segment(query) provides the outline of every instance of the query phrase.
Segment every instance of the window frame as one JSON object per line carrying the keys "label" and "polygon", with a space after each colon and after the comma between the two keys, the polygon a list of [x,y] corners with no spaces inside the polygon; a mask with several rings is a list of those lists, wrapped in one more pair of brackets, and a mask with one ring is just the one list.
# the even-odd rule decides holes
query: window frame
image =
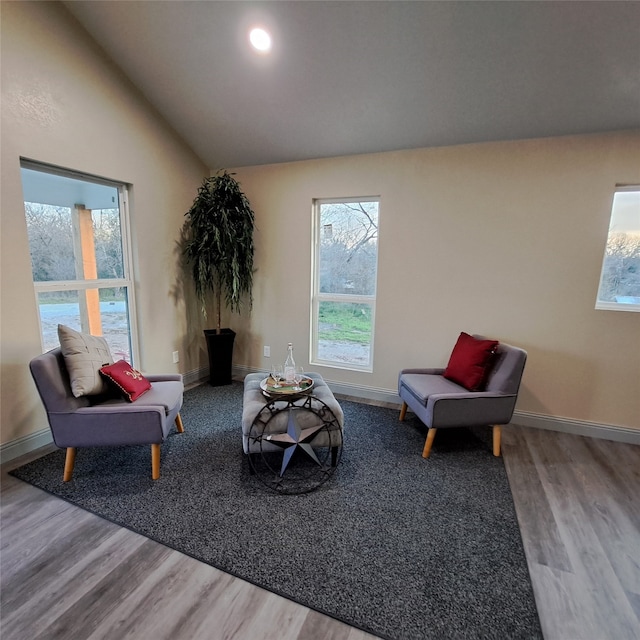
{"label": "window frame", "polygon": [[601,266],[595,305],[595,310],[621,311],[632,312],[640,312],[640,303],[618,302],[610,302],[600,300],[600,291],[603,283],[603,279],[607,260],[607,248],[611,233],[611,221],[614,213],[615,195],[618,193],[632,192],[640,194],[640,184],[620,184],[615,186],[611,203],[609,222]]}
{"label": "window frame", "polygon": [[[312,282],[310,324],[310,337],[309,364],[314,365],[352,371],[372,373],[374,369],[374,357],[375,325],[377,294],[379,253],[379,245],[376,252],[376,271],[375,290],[372,295],[336,293],[324,293],[320,291],[320,251],[323,225],[321,223],[321,205],[326,204],[376,202],[378,209],[378,244],[379,239],[381,196],[370,196],[334,198],[314,198],[312,202]],[[371,331],[369,349],[369,361],[367,365],[361,365],[322,359],[318,356],[319,324],[319,310],[321,302],[334,302],[343,303],[366,304],[371,307]]]}
{"label": "window frame", "polygon": [[[84,279],[53,281],[37,281],[32,278],[38,321],[42,352],[46,350],[41,315],[39,311],[40,304],[39,293],[53,293],[63,291],[79,291],[122,288],[126,291],[126,305],[129,327],[129,342],[131,350],[131,365],[136,367],[140,361],[139,341],[137,321],[133,252],[131,238],[128,185],[122,182],[112,180],[75,170],[67,169],[25,158],[20,158],[20,168],[96,184],[116,189],[118,194],[118,205],[120,224],[120,237],[122,245],[122,261],[123,277],[108,279]],[[28,201],[23,195],[23,203]]]}

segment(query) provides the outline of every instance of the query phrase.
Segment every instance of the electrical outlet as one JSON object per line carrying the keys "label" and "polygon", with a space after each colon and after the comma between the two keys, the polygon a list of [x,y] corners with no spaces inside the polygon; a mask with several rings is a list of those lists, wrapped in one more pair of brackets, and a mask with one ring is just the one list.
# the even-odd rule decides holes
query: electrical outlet
{"label": "electrical outlet", "polygon": [[270,346],[264,346],[264,357],[270,357]]}
{"label": "electrical outlet", "polygon": [[173,351],[173,355],[172,353],[173,359],[173,363],[178,363],[179,361],[179,351]]}

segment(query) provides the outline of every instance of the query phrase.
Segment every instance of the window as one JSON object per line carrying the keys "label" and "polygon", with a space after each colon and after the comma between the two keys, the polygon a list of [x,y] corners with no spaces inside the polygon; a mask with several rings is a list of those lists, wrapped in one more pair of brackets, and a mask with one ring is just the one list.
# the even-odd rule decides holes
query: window
{"label": "window", "polygon": [[373,371],[373,348],[377,269],[379,198],[368,198],[332,200],[324,199],[314,201],[314,288],[312,302],[312,336],[311,363],[358,370]]}
{"label": "window", "polygon": [[628,311],[640,311],[640,186],[616,187],[614,196],[607,242],[603,262],[600,283],[596,303],[596,309]]}
{"label": "window", "polygon": [[135,319],[128,236],[125,185],[24,161],[20,165],[34,286],[39,314],[43,352],[59,346],[57,326],[63,324],[81,332],[105,336],[115,360],[124,359],[133,365],[137,358],[137,345],[132,325]]}

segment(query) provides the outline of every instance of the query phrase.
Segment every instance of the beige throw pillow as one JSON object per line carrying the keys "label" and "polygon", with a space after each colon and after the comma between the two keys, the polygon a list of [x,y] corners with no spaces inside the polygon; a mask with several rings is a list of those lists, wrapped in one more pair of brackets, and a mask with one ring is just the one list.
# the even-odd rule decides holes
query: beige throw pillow
{"label": "beige throw pillow", "polygon": [[75,397],[87,395],[97,395],[108,391],[107,383],[100,375],[99,371],[101,367],[112,364],[113,360],[106,340],[102,337],[81,333],[59,323],[58,333],[61,349],[70,378],[72,392]]}

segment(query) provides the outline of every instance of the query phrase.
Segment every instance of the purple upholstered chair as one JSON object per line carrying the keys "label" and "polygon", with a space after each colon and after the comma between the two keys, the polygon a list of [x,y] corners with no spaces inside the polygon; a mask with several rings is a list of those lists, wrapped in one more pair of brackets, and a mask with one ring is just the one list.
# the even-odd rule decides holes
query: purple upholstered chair
{"label": "purple upholstered chair", "polygon": [[[500,343],[497,349],[495,359],[483,391],[472,392],[442,376],[445,368],[406,369],[400,371],[398,379],[398,393],[403,402],[400,414],[400,421],[404,420],[407,408],[411,409],[428,428],[428,432],[422,455],[426,459],[429,455],[437,429],[453,427],[493,426],[493,452],[495,456],[500,456],[501,438],[501,426],[509,423],[513,415],[527,355],[526,351],[508,344]],[[473,337],[482,339],[482,335]]]}
{"label": "purple upholstered chair", "polygon": [[174,421],[179,432],[184,431],[179,412],[182,406],[184,389],[181,374],[174,374],[145,376],[152,384],[152,388],[132,403],[119,398],[88,396],[74,397],[64,359],[59,347],[31,360],[30,370],[46,411],[53,438],[56,446],[67,449],[63,479],[66,483],[72,478],[76,448],[99,446],[151,445],[152,477],[155,481],[160,476],[160,446],[167,436]]}

